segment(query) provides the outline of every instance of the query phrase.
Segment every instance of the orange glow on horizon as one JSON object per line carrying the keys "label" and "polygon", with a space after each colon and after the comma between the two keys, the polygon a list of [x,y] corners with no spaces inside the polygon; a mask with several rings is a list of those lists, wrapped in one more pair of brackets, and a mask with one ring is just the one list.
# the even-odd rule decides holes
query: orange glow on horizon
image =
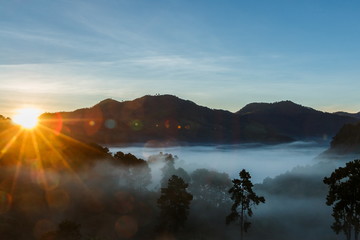
{"label": "orange glow on horizon", "polygon": [[38,124],[38,118],[41,113],[41,110],[36,108],[23,108],[16,111],[18,112],[14,115],[13,120],[14,123],[20,125],[22,128],[27,129],[31,129],[35,128]]}
{"label": "orange glow on horizon", "polygon": [[[6,213],[12,209],[13,199],[21,199],[24,195],[28,200],[38,199],[34,194],[30,194],[21,195],[24,190],[23,186],[24,182],[30,181],[46,192],[45,199],[48,207],[57,211],[66,209],[69,205],[70,199],[68,194],[61,184],[61,174],[67,174],[71,177],[81,190],[89,196],[92,201],[97,202],[96,197],[84,182],[77,172],[78,167],[77,160],[83,151],[99,154],[99,149],[71,137],[61,132],[63,119],[60,113],[53,116],[42,116],[38,121],[39,110],[34,114],[27,115],[31,111],[25,110],[18,110],[19,117],[13,118],[14,125],[7,120],[0,127],[0,167],[11,167],[11,170],[6,178],[0,182],[1,187],[0,192],[0,214]],[[19,207],[26,212],[37,208],[25,201],[20,203]],[[36,118],[36,125],[32,125],[28,122],[31,118],[29,116]],[[78,121],[77,119],[64,119],[69,122]],[[73,154],[67,155],[69,148]],[[27,114],[20,115],[23,111]],[[80,149],[79,154],[75,151]]]}

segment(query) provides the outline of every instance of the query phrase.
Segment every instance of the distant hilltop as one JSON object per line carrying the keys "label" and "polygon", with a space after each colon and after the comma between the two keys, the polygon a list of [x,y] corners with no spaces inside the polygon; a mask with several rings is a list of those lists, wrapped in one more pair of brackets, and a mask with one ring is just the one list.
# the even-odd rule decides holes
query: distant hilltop
{"label": "distant hilltop", "polygon": [[281,102],[269,103],[252,103],[247,105],[237,112],[235,113],[242,117],[251,121],[252,122],[256,122],[272,129],[278,133],[284,135],[300,140],[316,138],[322,138],[331,140],[331,139],[345,123],[352,123],[360,120],[354,116],[323,112],[288,101],[279,101]]}
{"label": "distant hilltop", "polygon": [[340,157],[346,155],[354,155],[358,157],[360,153],[360,120],[359,122],[351,124],[345,124],[340,130],[333,138],[331,142],[330,147],[324,154],[324,156],[328,156],[331,155]]}
{"label": "distant hilltop", "polygon": [[334,113],[338,115],[347,116],[354,117],[360,119],[360,112],[356,113],[350,113],[341,111],[340,112],[336,112]]}
{"label": "distant hilltop", "polygon": [[250,103],[235,113],[223,110],[216,110],[201,106],[191,101],[182,99],[171,95],[161,95],[151,96],[147,95],[134,100],[121,102],[111,99],[106,99],[91,107],[79,109],[71,112],[47,113],[41,116],[42,122],[72,137],[83,140],[106,144],[148,143],[155,146],[159,144],[185,144],[258,142],[267,143],[277,143],[309,139],[322,139],[327,140],[332,138],[344,124],[353,123],[360,120],[355,116],[333,113],[326,113],[288,101],[284,101],[273,103]]}

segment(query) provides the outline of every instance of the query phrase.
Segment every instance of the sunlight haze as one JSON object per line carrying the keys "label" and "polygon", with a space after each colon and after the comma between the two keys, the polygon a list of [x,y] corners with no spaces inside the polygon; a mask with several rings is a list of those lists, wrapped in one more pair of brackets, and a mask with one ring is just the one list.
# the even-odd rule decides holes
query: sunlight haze
{"label": "sunlight haze", "polygon": [[196,239],[247,240],[311,240],[358,239],[360,232],[360,25],[360,1],[319,0],[16,0],[0,0],[0,240],[43,240],[47,239],[98,240],[172,240]]}
{"label": "sunlight haze", "polygon": [[41,110],[34,108],[24,108],[16,111],[16,113],[13,117],[13,122],[17,124],[26,129],[31,129],[37,126],[38,122],[38,118],[41,113]]}

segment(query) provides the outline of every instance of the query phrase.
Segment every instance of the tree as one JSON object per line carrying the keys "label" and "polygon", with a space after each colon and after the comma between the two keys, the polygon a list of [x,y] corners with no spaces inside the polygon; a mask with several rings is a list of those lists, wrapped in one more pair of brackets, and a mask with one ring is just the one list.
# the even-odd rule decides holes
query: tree
{"label": "tree", "polygon": [[161,195],[157,202],[160,209],[161,220],[161,224],[160,228],[167,230],[171,232],[178,232],[179,227],[183,227],[188,216],[190,203],[194,197],[186,191],[188,184],[181,178],[175,175],[173,175],[168,181],[168,186],[165,188],[161,188]]}
{"label": "tree", "polygon": [[162,178],[160,182],[162,188],[163,188],[167,187],[168,181],[173,175],[175,175],[183,179],[186,183],[190,182],[191,179],[188,173],[182,168],[176,168],[175,166],[175,162],[176,158],[172,157],[171,153],[170,155],[167,155],[165,159],[165,164],[163,168],[161,168],[162,174]]}
{"label": "tree", "polygon": [[69,220],[64,220],[59,224],[57,232],[57,239],[62,240],[80,240],[82,237],[80,230],[81,225]]}
{"label": "tree", "polygon": [[203,206],[207,208],[210,206],[220,208],[226,204],[230,202],[228,196],[228,190],[231,186],[231,181],[228,174],[206,169],[198,169],[191,173],[192,182],[190,186],[190,191],[194,196],[194,200],[200,201]]}
{"label": "tree", "polygon": [[114,157],[117,162],[115,163],[122,166],[122,174],[120,184],[124,186],[128,186],[140,190],[144,190],[151,182],[151,171],[146,161],[142,159],[138,158],[130,153],[126,154],[120,151],[116,153],[115,152]]}
{"label": "tree", "polygon": [[231,208],[231,212],[226,218],[226,223],[227,225],[234,221],[239,223],[240,227],[241,235],[241,239],[243,239],[243,233],[247,231],[251,223],[246,218],[253,216],[252,206],[257,205],[261,203],[265,203],[265,198],[261,196],[261,197],[257,196],[252,189],[254,184],[250,181],[251,177],[249,173],[244,169],[239,173],[240,179],[233,179],[233,187],[229,191],[231,198],[234,202]]}
{"label": "tree", "polygon": [[360,223],[360,160],[355,160],[347,163],[345,167],[341,167],[332,172],[331,177],[325,177],[323,181],[325,184],[329,185],[329,191],[326,200],[326,204],[330,206],[333,205],[333,212],[332,216],[334,217],[335,221],[331,227],[338,235],[342,230],[347,239],[350,240],[352,236],[352,231],[354,234],[354,239],[359,239]]}
{"label": "tree", "polygon": [[69,220],[65,220],[58,224],[58,226],[57,230],[48,232],[39,239],[44,240],[80,240],[82,237],[80,230],[81,225]]}

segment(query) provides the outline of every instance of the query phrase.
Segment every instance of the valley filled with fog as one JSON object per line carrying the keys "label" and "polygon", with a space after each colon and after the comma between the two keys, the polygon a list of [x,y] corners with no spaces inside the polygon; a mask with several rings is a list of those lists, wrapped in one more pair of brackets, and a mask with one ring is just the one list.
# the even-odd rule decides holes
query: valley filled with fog
{"label": "valley filled with fog", "polygon": [[321,144],[314,142],[294,142],[294,143],[275,145],[249,144],[223,145],[191,146],[179,146],[163,148],[150,148],[137,145],[124,147],[110,147],[110,152],[114,152],[120,151],[133,154],[137,157],[147,160],[149,156],[157,154],[160,152],[164,153],[168,153],[178,157],[175,163],[177,167],[182,167],[187,171],[191,172],[199,168],[205,168],[222,172],[226,172],[232,178],[238,177],[239,171],[244,168],[251,173],[252,177],[253,183],[261,183],[266,177],[274,177],[287,171],[291,170],[295,167],[313,165],[319,161],[314,159],[329,147],[327,144]]}
{"label": "valley filled with fog", "polygon": [[[5,154],[0,169],[0,239],[33,240],[62,239],[56,237],[69,232],[60,225],[65,224],[76,230],[70,233],[78,237],[73,239],[94,239],[105,240],[126,239],[141,240],[145,239],[164,240],[216,240],[220,239],[229,240],[239,239],[240,233],[239,225],[233,222],[227,225],[226,221],[234,203],[228,190],[234,185],[231,180],[239,177],[239,173],[243,168],[251,174],[254,192],[265,199],[264,203],[252,207],[253,217],[245,219],[252,224],[244,239],[255,240],[261,239],[272,240],[333,240],[339,238],[330,227],[334,220],[332,216],[332,207],[325,205],[329,187],[323,183],[323,179],[351,159],[343,157],[327,159],[321,154],[328,149],[328,144],[315,142],[297,142],[275,145],[253,144],[186,146],[177,146],[165,148],[151,148],[138,145],[107,148],[99,145],[81,143],[55,134],[51,139],[54,146],[62,146],[55,155],[50,144],[42,138],[37,139],[37,148],[29,148],[22,157],[32,160],[20,162],[15,156],[21,148],[22,138]],[[168,227],[168,218],[165,218],[159,201],[169,189],[170,180],[175,176],[183,181],[183,187],[191,196],[185,223],[175,231]],[[34,165],[35,159],[39,159],[39,165]],[[176,187],[176,193],[182,188]],[[170,209],[176,205],[170,204]]]}
{"label": "valley filled with fog", "polygon": [[[113,147],[109,150],[113,152],[119,151],[129,152],[140,158],[147,160],[151,169],[153,182],[159,182],[161,178],[161,169],[164,165],[151,163],[151,156],[158,156],[159,152],[172,154],[177,157],[175,161],[176,167],[185,169],[190,175],[196,169],[207,169],[227,173],[231,179],[239,177],[239,172],[243,168],[250,172],[256,193],[265,197],[267,203],[254,207],[254,216],[249,220],[253,223],[245,238],[249,239],[275,239],[279,240],[322,239],[337,239],[337,236],[330,227],[333,221],[331,214],[332,209],[325,204],[328,190],[326,185],[322,181],[325,176],[329,176],[334,169],[344,165],[344,161],[319,158],[319,155],[327,149],[329,145],[313,142],[295,142],[295,143],[276,145],[243,145],[181,146],[165,148],[150,148],[139,146]],[[199,206],[193,206],[190,214],[189,225],[197,231],[206,232],[207,224],[214,226],[211,231],[215,239],[220,236],[229,239],[238,239],[238,230],[236,226],[225,226],[223,215],[229,213],[228,206],[218,210],[211,208],[204,213]],[[152,186],[159,189],[160,185]]]}

